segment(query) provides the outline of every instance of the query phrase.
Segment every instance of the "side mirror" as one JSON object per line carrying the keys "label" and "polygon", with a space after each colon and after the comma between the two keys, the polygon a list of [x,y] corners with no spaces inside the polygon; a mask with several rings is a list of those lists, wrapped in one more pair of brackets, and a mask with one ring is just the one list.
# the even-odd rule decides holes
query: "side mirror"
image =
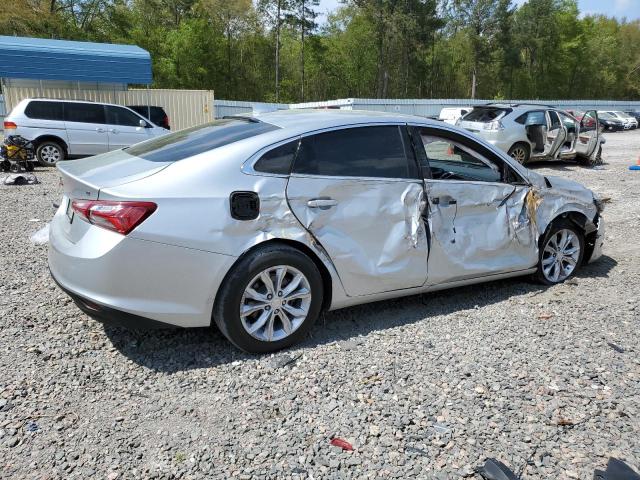
{"label": "side mirror", "polygon": [[140,119],[139,122],[139,126],[143,128],[148,128],[151,126],[144,120]]}

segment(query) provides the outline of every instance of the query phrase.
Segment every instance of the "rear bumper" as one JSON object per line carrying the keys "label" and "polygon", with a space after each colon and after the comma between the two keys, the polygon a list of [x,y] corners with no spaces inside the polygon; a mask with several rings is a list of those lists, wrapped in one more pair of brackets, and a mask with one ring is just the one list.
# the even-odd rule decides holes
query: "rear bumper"
{"label": "rear bumper", "polygon": [[145,330],[169,328],[175,328],[178,326],[143,317],[97,304],[85,298],[70,291],[60,284],[53,273],[50,273],[53,279],[61,290],[65,292],[71,298],[81,311],[90,317],[106,325],[136,329]]}
{"label": "rear bumper", "polygon": [[122,325],[132,328],[147,327],[158,323],[162,326],[191,327],[209,326],[216,293],[226,273],[235,261],[235,257],[127,237],[93,226],[89,227],[75,243],[71,242],[64,233],[66,218],[62,206],[51,221],[48,258],[51,275],[64,291],[68,293],[85,313],[99,320]]}

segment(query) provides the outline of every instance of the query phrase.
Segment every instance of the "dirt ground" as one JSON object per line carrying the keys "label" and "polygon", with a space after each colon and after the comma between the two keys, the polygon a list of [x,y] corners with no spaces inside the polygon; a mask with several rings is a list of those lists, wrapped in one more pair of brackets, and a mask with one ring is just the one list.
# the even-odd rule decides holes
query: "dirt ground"
{"label": "dirt ground", "polygon": [[[368,478],[481,479],[474,469],[488,457],[498,458],[526,479],[588,479],[614,455],[640,471],[640,171],[627,169],[640,156],[640,131],[606,134],[603,169],[584,168],[573,163],[537,164],[530,166],[540,173],[574,178],[607,199],[605,257],[583,268],[573,281],[546,288],[522,278],[367,305],[324,314],[305,343],[277,355],[252,356],[239,353],[214,329],[142,333],[105,327],[82,314],[48,276],[45,245],[33,245],[28,239],[49,220],[62,194],[56,170],[38,168],[39,186],[0,188],[0,478],[37,479],[68,478],[246,478]],[[329,442],[335,436],[351,442],[355,451],[343,451]]]}

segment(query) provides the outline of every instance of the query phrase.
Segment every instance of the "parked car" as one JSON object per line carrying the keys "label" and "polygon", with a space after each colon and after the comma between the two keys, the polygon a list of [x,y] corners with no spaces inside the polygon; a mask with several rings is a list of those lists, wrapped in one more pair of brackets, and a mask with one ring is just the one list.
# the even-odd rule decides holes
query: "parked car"
{"label": "parked car", "polygon": [[640,121],[640,111],[636,111],[628,110],[630,111],[625,111],[624,113],[634,118],[638,121]]}
{"label": "parked car", "polygon": [[86,160],[58,163],[65,195],[50,225],[49,265],[52,276],[84,312],[100,320],[137,328],[145,325],[199,327],[215,324],[238,347],[251,353],[281,349],[303,339],[321,311],[502,278],[534,274],[541,283],[556,284],[570,278],[583,263],[597,259],[602,253],[604,229],[601,203],[589,189],[564,178],[544,177],[527,169],[499,150],[464,130],[423,118],[375,112],[310,110],[269,112],[256,118],[226,118]]}
{"label": "parked car", "polygon": [[457,124],[463,128],[483,138],[490,143],[506,152],[520,163],[524,164],[530,160],[570,160],[575,159],[588,164],[600,163],[602,139],[599,134],[597,113],[593,111],[586,112],[580,122],[568,113],[549,106],[524,104],[489,104],[481,107],[475,107],[473,111],[461,118]]}
{"label": "parked car", "polygon": [[625,128],[625,123],[619,118],[607,112],[603,111],[598,111],[598,120],[603,130],[608,131],[623,131]]}
{"label": "parked car", "polygon": [[47,99],[23,99],[4,120],[5,135],[19,135],[31,141],[36,149],[36,157],[41,165],[46,166],[55,164],[61,160],[94,155],[121,148],[168,133],[166,129],[159,127],[130,109],[123,106],[94,102]]}
{"label": "parked car", "polygon": [[628,115],[623,112],[619,111],[607,111],[608,114],[622,121],[624,125],[624,129],[627,130],[634,129],[638,127],[638,122],[635,118]]}
{"label": "parked car", "polygon": [[473,107],[467,106],[469,107],[446,107],[442,109],[438,117],[438,120],[448,123],[454,126],[459,119],[473,110]]}
{"label": "parked car", "polygon": [[169,118],[163,107],[158,106],[134,105],[132,106],[127,106],[127,107],[141,115],[145,118],[150,120],[154,124],[166,129],[166,130],[170,130]]}

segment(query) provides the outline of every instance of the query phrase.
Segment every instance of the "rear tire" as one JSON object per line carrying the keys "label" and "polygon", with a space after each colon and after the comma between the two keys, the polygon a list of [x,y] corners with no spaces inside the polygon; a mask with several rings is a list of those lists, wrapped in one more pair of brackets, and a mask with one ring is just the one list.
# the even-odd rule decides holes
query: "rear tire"
{"label": "rear tire", "polygon": [[584,235],[572,222],[563,219],[554,222],[549,226],[540,245],[537,272],[533,275],[537,281],[546,285],[552,285],[561,283],[573,276],[582,263],[585,246]]}
{"label": "rear tire", "polygon": [[59,161],[64,160],[65,156],[65,150],[59,143],[51,140],[46,140],[41,143],[39,143],[36,149],[36,157],[40,165],[45,166],[54,166]]}
{"label": "rear tire", "polygon": [[520,164],[525,164],[529,160],[530,156],[530,148],[527,144],[523,143],[516,143],[509,149],[508,154],[513,158]]}
{"label": "rear tire", "polygon": [[226,276],[216,298],[213,311],[213,319],[225,337],[238,348],[250,353],[266,353],[286,348],[302,340],[312,327],[320,312],[323,302],[323,284],[321,275],[315,264],[306,254],[286,245],[274,244],[259,248],[238,261]]}

